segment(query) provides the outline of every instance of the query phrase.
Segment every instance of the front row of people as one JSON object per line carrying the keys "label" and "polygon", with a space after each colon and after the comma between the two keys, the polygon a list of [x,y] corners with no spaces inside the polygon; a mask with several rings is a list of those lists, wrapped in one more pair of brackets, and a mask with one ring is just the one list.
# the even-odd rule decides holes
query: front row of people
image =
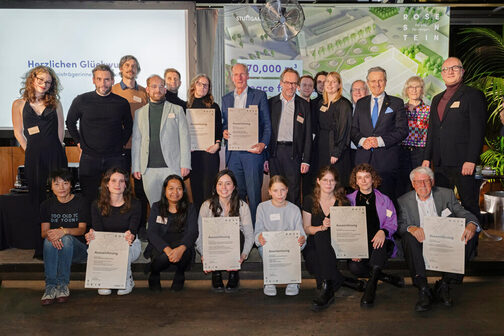
{"label": "front row of people", "polygon": [[[451,189],[434,187],[433,171],[426,167],[418,167],[411,172],[410,177],[414,190],[404,195],[398,200],[400,208],[398,218],[392,201],[376,189],[380,183],[380,177],[368,163],[355,166],[350,178],[350,185],[357,190],[346,196],[335,168],[328,166],[319,170],[313,194],[305,197],[301,213],[298,207],[286,200],[288,189],[287,181],[281,176],[272,176],[269,186],[270,200],[260,204],[254,230],[248,204],[238,198],[236,178],[230,170],[222,170],[216,176],[211,197],[201,205],[198,219],[197,210],[188,200],[183,180],[177,175],[169,175],[163,183],[160,201],[153,204],[149,219],[148,234],[149,243],[143,255],[150,260],[149,289],[161,291],[160,272],[173,267],[175,274],[171,289],[177,291],[184,288],[185,273],[194,258],[195,247],[202,256],[202,238],[197,236],[202,229],[202,218],[235,216],[240,218],[240,264],[246,260],[255,241],[262,257],[262,247],[268,243],[262,233],[266,231],[300,230],[298,242],[304,257],[307,270],[315,277],[319,291],[311,306],[313,311],[322,311],[334,302],[334,293],[341,285],[364,291],[361,301],[361,306],[372,306],[375,300],[378,279],[401,288],[405,285],[403,279],[383,272],[387,260],[396,255],[397,249],[394,239],[396,231],[401,235],[404,253],[414,285],[419,289],[419,299],[415,306],[416,311],[429,310],[435,296],[443,305],[451,306],[450,284],[461,283],[464,275],[444,273],[432,291],[428,286],[422,251],[422,243],[425,237],[421,224],[425,217],[447,215],[465,218],[466,228],[461,238],[466,244],[466,262],[475,255],[480,226],[476,217],[462,207]],[[72,194],[72,176],[65,170],[53,172],[50,177],[52,191],[56,197],[43,202],[41,206],[46,288],[41,305],[67,301],[70,294],[68,287],[71,263],[85,261],[87,253],[83,238],[88,243],[93,240],[95,231],[124,232],[124,236],[130,245],[126,287],[117,291],[118,295],[130,294],[134,285],[130,266],[141,254],[141,245],[137,235],[140,218],[140,205],[132,196],[127,172],[119,168],[109,170],[102,178],[100,196],[91,206],[92,228],[84,235],[90,214],[80,196]],[[345,277],[338,269],[338,261],[331,245],[330,226],[330,210],[331,206],[365,206],[369,259],[352,259],[347,261],[349,272],[358,277],[369,278],[365,286],[362,280]],[[227,270],[212,271],[212,290],[218,292],[236,292],[239,287],[239,270],[228,270],[229,278],[224,287],[222,272]],[[298,295],[299,284],[287,284],[285,295]],[[275,296],[278,289],[273,285],[266,285],[263,293],[268,296]],[[110,295],[112,290],[105,288],[97,290],[100,295]]]}

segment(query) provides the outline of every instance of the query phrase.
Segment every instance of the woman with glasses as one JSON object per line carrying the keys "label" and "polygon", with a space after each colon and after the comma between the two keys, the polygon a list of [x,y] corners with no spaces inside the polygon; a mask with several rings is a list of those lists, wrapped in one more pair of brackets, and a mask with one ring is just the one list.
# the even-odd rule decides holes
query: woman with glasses
{"label": "woman with glasses", "polygon": [[426,143],[430,112],[430,106],[423,102],[424,82],[422,78],[417,76],[412,76],[406,82],[403,91],[403,97],[408,100],[405,105],[407,116],[409,132],[407,137],[403,140],[400,155],[400,183],[398,185],[398,196],[402,195],[410,190],[409,175],[412,169],[422,165],[424,150]]}
{"label": "woman with glasses", "polygon": [[21,97],[13,102],[12,109],[12,119],[15,138],[25,152],[25,172],[32,201],[37,205],[46,198],[47,179],[50,172],[62,168],[67,168],[67,160],[63,146],[64,132],[64,120],[62,107],[59,98],[59,91],[60,87],[58,78],[51,68],[44,66],[37,66],[26,73],[24,79],[23,86],[20,90]]}
{"label": "woman with glasses", "polygon": [[324,83],[323,99],[319,103],[316,113],[316,135],[314,143],[314,167],[310,168],[315,172],[320,168],[329,165],[333,165],[337,170],[340,177],[340,181],[344,186],[348,186],[348,179],[351,167],[349,148],[352,112],[352,106],[349,100],[342,96],[342,83],[340,74],[336,72],[329,72]]}
{"label": "woman with glasses", "polygon": [[188,94],[187,109],[213,109],[215,125],[214,128],[215,133],[214,144],[203,150],[194,150],[191,154],[191,161],[192,171],[190,177],[192,195],[194,204],[197,210],[206,199],[210,198],[211,194],[213,180],[219,170],[220,161],[219,154],[222,137],[222,120],[221,111],[219,105],[215,102],[212,94],[210,78],[205,74],[200,74],[192,79]]}

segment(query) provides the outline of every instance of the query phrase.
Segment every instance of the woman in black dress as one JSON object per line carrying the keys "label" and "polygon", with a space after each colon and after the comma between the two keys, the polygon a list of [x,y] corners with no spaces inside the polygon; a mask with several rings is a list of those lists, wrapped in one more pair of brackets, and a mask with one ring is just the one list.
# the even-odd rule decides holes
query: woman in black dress
{"label": "woman in black dress", "polygon": [[316,111],[317,119],[316,135],[314,145],[315,149],[314,172],[327,165],[333,165],[338,171],[342,185],[347,187],[351,168],[349,148],[352,112],[352,106],[349,100],[342,96],[342,85],[341,76],[336,72],[330,72],[326,78],[324,86],[323,97],[320,101]]}
{"label": "woman in black dress", "polygon": [[203,202],[211,196],[213,179],[219,170],[220,161],[219,154],[222,137],[222,120],[221,111],[218,104],[214,102],[214,99],[212,94],[210,78],[205,74],[200,74],[192,79],[188,94],[187,109],[214,109],[215,131],[215,136],[214,144],[204,150],[194,150],[191,154],[191,161],[192,171],[190,176],[191,188],[194,206],[199,209]]}
{"label": "woman in black dress", "polygon": [[149,243],[144,253],[144,256],[151,259],[151,273],[149,277],[149,288],[154,291],[161,291],[160,276],[160,272],[174,264],[176,270],[172,284],[171,289],[175,291],[179,291],[183,289],[185,278],[185,270],[189,267],[194,256],[194,245],[198,236],[197,211],[193,205],[189,203],[184,183],[181,177],[177,175],[170,175],[164,180],[160,201],[154,203],[151,210],[148,222],[148,228],[147,232]]}
{"label": "woman in black dress", "polygon": [[313,300],[312,310],[316,311],[320,311],[326,308],[334,302],[334,291],[343,285],[345,278],[337,268],[337,262],[336,255],[331,245],[330,226],[330,207],[335,206],[342,206],[350,204],[338,179],[338,174],[335,168],[331,166],[326,166],[321,169],[317,175],[315,187],[312,194],[304,199],[303,206],[303,224],[305,232],[308,236],[307,243],[303,253],[307,270],[316,277],[321,289],[319,296]]}
{"label": "woman in black dress", "polygon": [[62,108],[59,98],[59,80],[51,67],[39,66],[32,69],[26,74],[23,86],[20,91],[21,97],[13,102],[12,109],[12,118],[15,137],[25,152],[25,173],[28,183],[31,199],[36,207],[46,198],[47,179],[51,171],[67,167],[67,160],[63,146],[64,132],[64,120]]}

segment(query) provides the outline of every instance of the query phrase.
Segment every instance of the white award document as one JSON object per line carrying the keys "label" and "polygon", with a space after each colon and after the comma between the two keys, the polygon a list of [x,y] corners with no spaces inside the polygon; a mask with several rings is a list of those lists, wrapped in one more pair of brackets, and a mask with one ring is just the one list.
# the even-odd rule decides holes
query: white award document
{"label": "white award document", "polygon": [[365,206],[334,206],[330,208],[331,236],[331,243],[337,258],[348,259],[354,258],[365,259],[369,258],[368,251],[367,223],[366,218]]}
{"label": "white award document", "polygon": [[259,136],[258,129],[258,106],[251,106],[248,108],[228,108],[228,126],[229,138],[227,146],[228,150],[245,151],[250,150],[252,146],[258,143]]}
{"label": "white award document", "polygon": [[299,231],[271,231],[262,233],[266,243],[263,247],[263,264],[264,284],[280,284],[301,283],[301,258],[300,247],[298,240],[300,235]]}
{"label": "white award document", "polygon": [[116,232],[95,232],[95,239],[90,242],[88,250],[88,255],[85,280],[85,288],[125,289],[126,279],[128,263],[129,245],[124,237],[124,233]]}
{"label": "white award document", "polygon": [[461,240],[465,227],[465,219],[461,218],[445,217],[425,217],[422,226],[424,230],[425,240],[423,243],[423,253],[425,265],[427,270],[453,273],[464,274],[465,262],[465,242]]}
{"label": "white award document", "polygon": [[191,151],[204,151],[215,143],[215,109],[187,109],[186,114],[190,132],[191,138]]}
{"label": "white award document", "polygon": [[241,268],[240,259],[240,238],[239,217],[202,217],[203,267],[204,271],[225,270],[238,270]]}

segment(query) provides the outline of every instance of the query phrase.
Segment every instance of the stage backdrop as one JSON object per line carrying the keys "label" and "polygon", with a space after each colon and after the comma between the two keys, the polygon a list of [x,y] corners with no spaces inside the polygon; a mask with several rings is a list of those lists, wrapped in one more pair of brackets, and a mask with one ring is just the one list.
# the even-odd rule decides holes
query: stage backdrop
{"label": "stage backdrop", "polygon": [[132,53],[139,61],[141,68],[137,81],[144,87],[146,83],[146,78],[152,74],[158,74],[162,76],[165,69],[171,67],[178,69],[183,76],[182,85],[179,91],[182,98],[186,96],[188,45],[187,10],[169,10],[156,8],[156,10],[113,9],[0,9],[0,72],[2,76],[0,83],[0,128],[12,128],[11,113],[11,104],[19,95],[22,77],[28,70],[38,65],[45,65],[53,68],[59,77],[62,86],[61,99],[65,116],[74,98],[78,95],[94,89],[91,71],[98,63],[106,63],[114,70],[116,84],[121,80],[119,73],[119,61],[122,56]]}
{"label": "stage backdrop", "polygon": [[302,5],[305,17],[304,25],[297,36],[286,42],[275,41],[266,34],[261,24],[260,10],[262,6],[237,6],[231,5],[224,8],[226,81],[226,87],[228,91],[233,89],[230,74],[231,65],[237,62],[248,64],[250,76],[249,85],[267,92],[268,96],[280,94],[279,77],[285,67],[294,67],[301,75],[308,74],[313,76],[319,71],[337,71],[342,75],[344,95],[349,98],[349,91],[352,82],[357,79],[365,79],[368,69],[375,66],[380,66],[386,69],[388,77],[386,90],[388,94],[401,96],[405,80],[414,75],[422,76],[425,81],[425,100],[430,103],[433,96],[445,88],[440,73],[442,61],[448,56],[449,40],[449,7],[430,6],[398,7],[333,6],[329,7]]}

